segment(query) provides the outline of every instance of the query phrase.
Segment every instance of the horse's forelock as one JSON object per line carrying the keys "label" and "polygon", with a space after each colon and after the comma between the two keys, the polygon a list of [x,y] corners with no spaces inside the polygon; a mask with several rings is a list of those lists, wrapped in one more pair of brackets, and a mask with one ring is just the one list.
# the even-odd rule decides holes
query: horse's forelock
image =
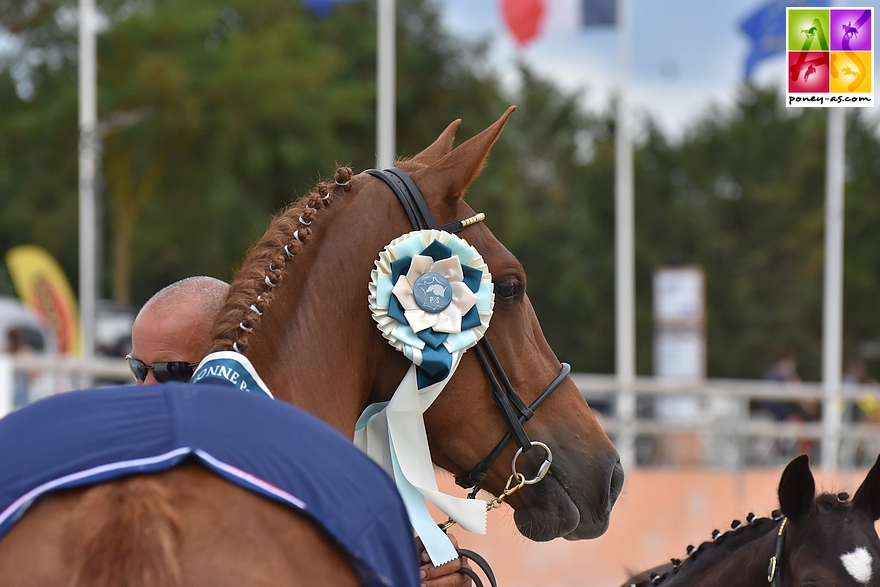
{"label": "horse's forelock", "polygon": [[223,304],[214,322],[211,352],[223,350],[236,350],[243,353],[247,348],[248,334],[259,324],[261,315],[272,301],[273,291],[283,280],[285,267],[312,238],[313,233],[310,225],[319,212],[331,205],[335,191],[340,189],[347,191],[351,189],[352,170],[348,167],[339,167],[335,174],[334,183],[320,182],[310,194],[301,198],[275,215],[263,237],[248,251],[245,261],[235,275]]}

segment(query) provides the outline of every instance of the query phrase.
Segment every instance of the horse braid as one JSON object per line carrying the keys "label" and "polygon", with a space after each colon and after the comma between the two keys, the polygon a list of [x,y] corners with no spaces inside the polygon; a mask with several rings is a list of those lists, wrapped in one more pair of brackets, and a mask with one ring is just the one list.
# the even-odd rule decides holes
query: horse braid
{"label": "horse braid", "polygon": [[76,538],[70,549],[76,564],[70,587],[182,587],[181,565],[177,557],[181,532],[179,522],[169,504],[166,490],[157,482],[146,477],[134,477],[125,480],[98,485],[88,490],[67,528],[68,535]]}

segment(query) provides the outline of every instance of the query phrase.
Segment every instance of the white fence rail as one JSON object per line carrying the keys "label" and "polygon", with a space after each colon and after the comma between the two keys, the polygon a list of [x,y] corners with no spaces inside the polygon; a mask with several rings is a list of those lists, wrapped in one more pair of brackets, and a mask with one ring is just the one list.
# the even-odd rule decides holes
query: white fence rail
{"label": "white fence rail", "polygon": [[37,354],[31,355],[14,355],[0,354],[0,416],[7,414],[18,405],[31,402],[44,397],[97,384],[133,383],[133,378],[125,360],[118,358],[96,357],[89,361],[70,357],[58,357]]}
{"label": "white fence rail", "polygon": [[[777,421],[750,410],[750,402],[761,400],[792,402],[807,399],[821,400],[823,392],[819,383],[782,384],[764,381],[721,379],[688,382],[649,377],[638,377],[634,386],[638,408],[638,415],[630,432],[635,436],[637,464],[653,466],[696,466],[718,468],[736,468],[750,466],[779,466],[804,450],[818,458],[821,442],[827,441],[821,421],[803,422]],[[27,384],[29,391],[28,401],[77,388],[104,384],[133,383],[126,362],[120,358],[97,357],[90,361],[37,355],[19,356],[0,355],[0,416],[13,410],[16,402],[16,385]],[[844,385],[838,417],[841,421],[839,445],[839,462],[842,467],[871,465],[880,451],[880,417],[877,423],[851,421],[852,405],[860,398],[872,398],[880,404],[880,385]],[[621,431],[621,424],[615,413],[617,383],[614,376],[572,372],[572,379],[596,412],[606,432],[614,439]],[[656,408],[664,399],[683,402],[689,409],[679,414],[660,413]]]}
{"label": "white fence rail", "polygon": [[[841,467],[870,466],[880,452],[880,422],[853,421],[854,405],[857,400],[867,398],[880,403],[880,385],[843,385],[841,403],[835,417],[841,421],[838,438],[828,438],[819,417],[814,421],[777,421],[765,413],[749,408],[754,401],[794,402],[813,399],[819,405],[824,395],[820,383],[781,383],[766,381],[719,379],[687,381],[639,376],[634,385],[638,408],[638,414],[631,432],[636,438],[637,463],[644,465],[696,465],[705,467],[732,468],[751,466],[779,466],[801,452],[807,452],[817,460],[822,442],[832,441],[840,445],[838,458]],[[603,427],[613,439],[622,429],[614,409],[617,384],[615,376],[574,373],[572,378],[588,402],[600,409]],[[677,417],[655,413],[658,401],[671,399],[688,401],[692,410]]]}

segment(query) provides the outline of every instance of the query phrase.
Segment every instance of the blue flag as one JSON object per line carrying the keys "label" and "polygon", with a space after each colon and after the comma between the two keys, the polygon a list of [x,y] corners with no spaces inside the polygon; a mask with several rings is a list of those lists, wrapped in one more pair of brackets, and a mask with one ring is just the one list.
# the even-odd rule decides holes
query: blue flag
{"label": "blue flag", "polygon": [[311,11],[318,16],[323,17],[328,15],[331,11],[334,5],[340,3],[353,1],[355,0],[303,0],[303,4]]}
{"label": "blue flag", "polygon": [[827,5],[827,0],[812,0],[800,1],[772,0],[749,16],[740,26],[741,30],[751,38],[753,45],[745,64],[745,74],[746,80],[750,78],[756,65],[761,61],[766,58],[785,51],[786,45],[786,6],[822,6]]}
{"label": "blue flag", "polygon": [[591,26],[612,25],[616,24],[616,0],[584,0],[584,4],[582,22],[582,26]]}

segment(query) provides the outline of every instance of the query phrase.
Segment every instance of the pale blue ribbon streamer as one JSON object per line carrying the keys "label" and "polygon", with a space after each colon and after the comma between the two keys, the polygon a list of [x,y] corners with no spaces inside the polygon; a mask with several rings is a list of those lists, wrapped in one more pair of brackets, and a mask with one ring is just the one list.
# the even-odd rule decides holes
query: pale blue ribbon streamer
{"label": "pale blue ribbon streamer", "polygon": [[[354,443],[377,462],[395,479],[413,526],[420,537],[434,565],[438,566],[455,559],[458,555],[445,533],[440,530],[431,516],[426,503],[426,498],[470,532],[486,533],[486,505],[484,501],[459,498],[441,493],[437,487],[422,415],[442,390],[451,375],[441,382],[420,390],[417,386],[416,367],[411,366],[390,402],[368,406],[357,422]],[[455,352],[452,373],[458,365],[462,353]]]}

